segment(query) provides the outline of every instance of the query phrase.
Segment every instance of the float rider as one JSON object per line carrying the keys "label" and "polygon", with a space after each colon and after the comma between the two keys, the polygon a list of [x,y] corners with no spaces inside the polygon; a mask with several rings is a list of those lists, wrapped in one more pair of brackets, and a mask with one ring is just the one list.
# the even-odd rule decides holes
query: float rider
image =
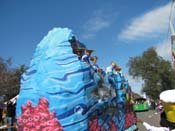
{"label": "float rider", "polygon": [[77,48],[76,50],[75,48],[75,52],[77,55],[79,60],[81,61],[82,59],[82,57],[84,53],[85,49],[83,48]]}
{"label": "float rider", "polygon": [[111,84],[109,85],[114,88],[115,86],[115,82],[114,78],[115,70],[116,66],[117,66],[115,62],[111,62],[111,65],[106,68],[106,71],[107,83]]}
{"label": "float rider", "polygon": [[85,62],[90,65],[90,61],[91,53],[95,50],[85,49],[86,51],[84,55],[83,55],[81,60]]}
{"label": "float rider", "polygon": [[90,56],[90,61],[92,61],[92,67],[96,73],[98,71],[99,67],[97,63],[98,57],[96,56],[92,56],[91,58]]}

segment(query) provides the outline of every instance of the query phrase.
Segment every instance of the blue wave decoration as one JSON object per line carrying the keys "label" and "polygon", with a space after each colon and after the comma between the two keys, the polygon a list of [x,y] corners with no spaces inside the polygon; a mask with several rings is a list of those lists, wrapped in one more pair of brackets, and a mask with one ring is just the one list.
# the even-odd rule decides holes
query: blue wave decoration
{"label": "blue wave decoration", "polygon": [[78,60],[75,60],[67,63],[61,64],[63,63],[55,63],[58,65],[67,65],[73,63],[78,62]]}
{"label": "blue wave decoration", "polygon": [[68,127],[76,124],[86,120],[93,114],[99,112],[99,109],[97,109],[92,112],[87,116],[83,119],[72,123],[67,125],[63,125],[63,127]]}
{"label": "blue wave decoration", "polygon": [[56,61],[63,61],[74,58],[78,58],[75,56],[68,56],[68,57],[61,59],[56,59]]}
{"label": "blue wave decoration", "polygon": [[79,94],[82,90],[87,89],[87,88],[95,85],[95,82],[94,81],[90,83],[86,85],[85,85],[82,87],[76,92],[68,91],[69,90],[64,90],[60,92],[56,92],[52,93],[47,92],[48,94],[53,95],[57,95],[66,93],[67,94],[75,94],[73,95]]}
{"label": "blue wave decoration", "polygon": [[[79,104],[77,105],[69,110],[69,111],[66,112],[57,116],[59,119],[63,119],[70,116],[76,112],[77,112],[77,110],[81,109],[79,108],[83,109],[82,113],[83,115],[83,112],[86,112],[88,107],[86,107],[88,106],[83,104]],[[75,107],[80,107],[76,109],[75,108]]]}
{"label": "blue wave decoration", "polygon": [[[29,69],[21,77],[21,88],[17,102],[16,115],[18,119],[22,114],[21,107],[26,104],[29,99],[35,106],[39,100],[40,97],[43,97],[47,99],[49,103],[49,112],[56,112],[56,117],[59,121],[64,131],[70,131],[70,129],[82,130],[88,130],[88,118],[90,114],[96,110],[95,105],[89,101],[87,95],[86,91],[90,92],[96,85],[96,82],[90,76],[90,67],[86,64],[78,60],[78,56],[72,53],[72,47],[68,41],[74,36],[71,29],[65,28],[55,28],[50,31],[37,46],[34,54],[31,61]],[[61,88],[54,88],[59,85]],[[80,110],[83,112],[77,114]],[[76,66],[73,69],[72,66]],[[59,108],[61,106],[64,108]],[[53,73],[58,72],[59,73]],[[69,89],[70,90],[64,90]]]}
{"label": "blue wave decoration", "polygon": [[65,74],[64,77],[60,78],[53,78],[55,77],[51,78],[57,80],[62,81],[66,81],[68,76],[75,74],[80,73],[87,71],[91,70],[89,69],[91,68],[87,68],[83,69],[80,69],[76,71],[70,72]]}
{"label": "blue wave decoration", "polygon": [[[108,79],[104,84],[109,85],[115,89],[116,96],[110,98],[102,102],[99,102],[99,99],[91,96],[91,92],[97,87],[97,84],[100,78],[95,72],[92,72],[92,67],[87,64],[83,62],[78,60],[78,56],[75,54],[73,54],[73,50],[69,41],[74,35],[70,29],[66,28],[55,28],[49,32],[37,46],[31,61],[29,68],[21,77],[21,87],[18,99],[17,98],[16,115],[17,119],[21,118],[24,112],[21,109],[30,105],[30,103],[26,104],[28,100],[31,101],[33,107],[37,107],[37,104],[40,100],[40,98],[44,98],[48,101],[48,111],[56,114],[55,116],[58,120],[64,131],[69,131],[73,130],[80,131],[89,131],[89,121],[91,116],[98,115],[98,123],[101,127],[105,127],[106,131],[109,129],[109,122],[111,119],[115,120],[115,124],[119,131],[124,131],[125,116],[124,107],[126,99],[124,94],[121,89],[121,86],[125,85],[125,87],[128,87],[126,81],[119,75],[114,75],[114,81],[112,86]],[[103,111],[102,109],[111,103],[115,103],[118,107],[118,114],[113,117],[107,117],[109,116],[102,117],[100,116]],[[47,103],[44,99],[44,104]],[[106,75],[104,79],[107,80]],[[128,89],[125,90],[128,91]]]}
{"label": "blue wave decoration", "polygon": [[26,72],[26,75],[31,75],[37,72],[37,70],[33,70],[29,72]]}
{"label": "blue wave decoration", "polygon": [[32,90],[34,88],[22,88],[19,90]]}

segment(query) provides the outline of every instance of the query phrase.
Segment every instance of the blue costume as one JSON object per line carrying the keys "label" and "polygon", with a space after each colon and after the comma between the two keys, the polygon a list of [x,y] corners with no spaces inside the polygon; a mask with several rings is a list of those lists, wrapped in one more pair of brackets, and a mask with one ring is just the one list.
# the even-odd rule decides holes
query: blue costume
{"label": "blue costume", "polygon": [[90,65],[90,59],[89,61],[90,56],[89,56],[85,54],[85,55],[82,56],[82,61],[83,61]]}

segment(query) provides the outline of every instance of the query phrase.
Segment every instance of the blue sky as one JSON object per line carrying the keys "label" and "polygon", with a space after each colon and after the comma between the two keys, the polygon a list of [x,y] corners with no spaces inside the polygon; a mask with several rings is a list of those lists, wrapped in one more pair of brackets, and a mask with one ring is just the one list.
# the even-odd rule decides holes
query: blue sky
{"label": "blue sky", "polygon": [[[55,27],[67,27],[73,30],[74,33],[80,41],[86,44],[87,47],[96,50],[93,54],[99,57],[98,65],[105,68],[109,65],[112,60],[122,67],[123,71],[134,91],[139,93],[141,88],[139,82],[131,78],[128,74],[126,65],[130,57],[141,55],[146,50],[150,47],[154,46],[159,55],[170,60],[171,58],[170,42],[169,37],[170,33],[168,32],[169,20],[171,5],[171,0],[114,0],[72,0],[0,0],[0,56],[6,59],[12,56],[14,65],[15,66],[23,64],[28,65],[37,45],[47,33],[47,32]],[[173,9],[173,14],[175,10]],[[174,17],[172,17],[173,21]]]}

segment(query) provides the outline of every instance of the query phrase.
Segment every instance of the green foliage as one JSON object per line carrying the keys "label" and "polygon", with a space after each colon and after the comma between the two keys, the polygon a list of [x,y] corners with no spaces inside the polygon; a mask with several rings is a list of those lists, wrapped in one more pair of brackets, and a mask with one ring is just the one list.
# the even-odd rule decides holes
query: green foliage
{"label": "green foliage", "polygon": [[22,73],[26,70],[26,67],[23,65],[22,65],[18,68],[10,68],[10,67],[12,63],[12,59],[11,58],[7,60],[5,60],[0,57],[0,91],[1,89],[0,94],[0,96],[5,95],[6,100],[7,100],[15,96],[19,93],[20,85],[20,77]]}
{"label": "green foliage", "polygon": [[171,63],[158,56],[154,48],[149,48],[148,50],[144,52],[141,56],[131,57],[128,63],[129,69],[129,74],[133,76],[134,78],[138,78],[139,77],[143,79],[144,83],[142,91],[145,92],[146,92],[147,95],[154,99],[160,98],[159,97],[159,95],[162,91],[175,88],[175,73],[171,67]]}

